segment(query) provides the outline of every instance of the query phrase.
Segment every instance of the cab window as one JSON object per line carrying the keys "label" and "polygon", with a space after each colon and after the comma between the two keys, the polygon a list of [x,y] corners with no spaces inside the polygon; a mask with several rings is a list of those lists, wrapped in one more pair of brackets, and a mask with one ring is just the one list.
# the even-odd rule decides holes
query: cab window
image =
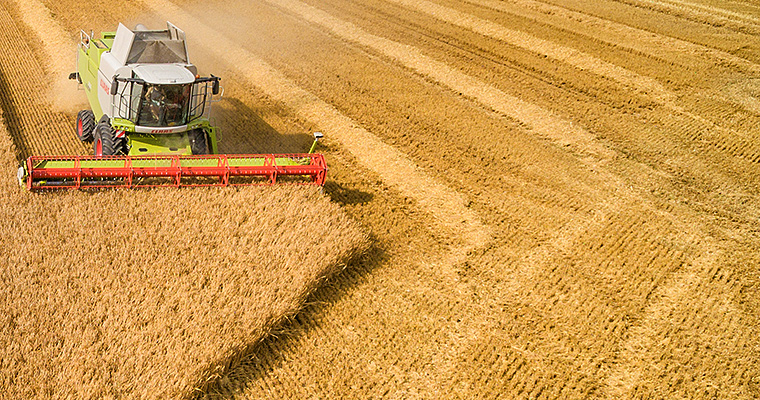
{"label": "cab window", "polygon": [[159,85],[145,84],[141,99],[139,115],[137,125],[155,127],[166,127],[182,125],[187,123],[189,99],[190,99],[190,85]]}

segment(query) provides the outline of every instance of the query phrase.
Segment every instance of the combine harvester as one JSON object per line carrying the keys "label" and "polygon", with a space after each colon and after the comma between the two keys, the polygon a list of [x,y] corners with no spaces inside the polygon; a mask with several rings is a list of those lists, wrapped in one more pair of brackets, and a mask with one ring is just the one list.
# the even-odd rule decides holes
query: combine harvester
{"label": "combine harvester", "polygon": [[29,190],[61,188],[76,189],[113,187],[198,186],[225,186],[288,183],[323,185],[327,169],[324,156],[312,153],[321,134],[317,133],[310,151],[304,154],[217,154],[217,128],[211,124],[208,117],[212,103],[220,99],[220,77],[200,77],[195,66],[189,62],[184,32],[167,21],[167,30],[148,30],[140,24],[132,31],[120,23],[116,33],[104,32],[99,39],[81,30],[77,56],[77,71],[69,76],[83,86],[92,109],[78,112],[75,131],[82,142],[93,142],[94,156],[30,156],[19,170],[19,181]]}

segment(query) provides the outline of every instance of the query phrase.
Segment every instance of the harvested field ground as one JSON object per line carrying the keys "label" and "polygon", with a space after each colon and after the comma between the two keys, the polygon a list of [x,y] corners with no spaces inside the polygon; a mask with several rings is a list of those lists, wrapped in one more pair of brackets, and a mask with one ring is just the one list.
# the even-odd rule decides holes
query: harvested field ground
{"label": "harvested field ground", "polygon": [[[111,30],[118,21],[160,26],[166,18],[188,31],[191,56],[204,72],[222,76],[227,95],[215,110],[225,152],[297,151],[309,146],[308,131],[323,130],[330,172],[325,194],[372,235],[372,250],[310,296],[307,308],[285,323],[197,396],[246,398],[671,398],[760,399],[760,179],[760,10],[752,1],[670,0],[433,0],[262,0],[148,0],[118,3],[90,2],[97,13],[85,16],[72,0],[30,0],[22,7],[12,0],[0,0],[0,99],[9,131],[20,154],[87,152],[68,131],[74,115],[48,110],[44,79],[21,79],[25,70],[48,74],[58,68],[43,55],[74,50],[49,43],[34,25],[48,18],[72,39],[79,29]],[[24,198],[42,211],[30,212],[39,227],[60,223],[45,213],[77,196]],[[148,200],[149,193],[81,195],[84,199],[115,198],[133,204]],[[182,192],[165,196],[214,203],[215,192]],[[167,384],[147,397],[177,394],[170,379],[156,374],[154,382]],[[184,219],[172,222],[171,229],[194,231],[200,222]],[[105,374],[111,364],[94,360],[91,374]],[[219,349],[212,347],[191,355],[207,361]],[[208,248],[196,264],[220,262]],[[41,368],[54,379],[69,379],[50,368]],[[76,267],[101,271],[105,267],[94,262]],[[48,265],[35,257],[31,265],[44,270]],[[28,363],[45,363],[20,350]],[[225,245],[231,255],[241,257],[230,243]],[[266,310],[277,321],[278,307]],[[173,374],[199,376],[184,369]]]}

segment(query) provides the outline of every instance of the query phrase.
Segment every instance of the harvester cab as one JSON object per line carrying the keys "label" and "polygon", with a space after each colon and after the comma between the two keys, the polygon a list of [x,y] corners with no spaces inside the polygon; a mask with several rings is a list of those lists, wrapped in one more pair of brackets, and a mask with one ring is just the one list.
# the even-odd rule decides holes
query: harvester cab
{"label": "harvester cab", "polygon": [[214,96],[220,94],[219,77],[200,77],[195,66],[190,62],[184,32],[168,22],[166,30],[148,30],[140,24],[134,31],[119,23],[116,33],[103,33],[99,39],[81,30],[77,56],[77,72],[69,76],[81,82],[92,109],[82,111],[78,114],[77,133],[80,140],[93,143],[95,155],[196,154],[217,153],[217,129],[209,122],[210,105]]}
{"label": "harvester cab", "polygon": [[83,87],[91,108],[77,113],[76,134],[82,142],[92,142],[94,155],[30,156],[19,170],[18,181],[29,190],[64,188],[73,189],[116,187],[268,185],[282,183],[324,185],[327,168],[324,157],[313,152],[322,134],[316,133],[309,153],[287,154],[217,154],[217,129],[209,120],[211,104],[221,98],[223,91],[217,76],[200,77],[195,66],[189,60],[184,32],[168,22],[165,30],[149,30],[140,24],[132,31],[121,23],[115,32],[105,32],[96,38],[93,33],[80,32],[80,41],[77,51],[77,71],[69,75]]}

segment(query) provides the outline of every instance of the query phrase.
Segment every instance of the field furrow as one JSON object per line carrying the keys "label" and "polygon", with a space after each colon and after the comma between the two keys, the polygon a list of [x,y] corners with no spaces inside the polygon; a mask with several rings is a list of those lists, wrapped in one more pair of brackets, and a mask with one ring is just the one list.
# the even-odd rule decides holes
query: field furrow
{"label": "field furrow", "polygon": [[[615,141],[625,153],[639,159],[643,156],[650,159],[653,155],[660,158],[663,153],[671,156],[678,152],[680,157],[685,159],[678,174],[694,174],[695,157],[704,158],[705,165],[701,169],[714,169],[704,176],[725,176],[711,167],[716,154],[702,156],[702,142],[713,143],[713,153],[718,150],[718,155],[723,152],[712,141],[725,139],[712,137],[694,141],[692,136],[696,130],[715,129],[714,124],[691,112],[679,112],[673,118],[673,110],[656,108],[652,110],[635,103],[626,105],[621,108],[617,100],[610,102],[608,108],[603,104],[598,104],[599,97],[597,92],[575,91],[588,81],[579,76],[576,82],[570,81],[571,85],[560,82],[550,85],[544,83],[552,83],[551,76],[538,82],[530,82],[537,71],[542,75],[555,68],[534,71],[530,74],[515,74],[513,70],[505,68],[500,64],[487,62],[476,66],[470,62],[470,53],[463,53],[457,58],[448,55],[445,51],[451,51],[452,47],[436,46],[441,48],[436,53],[443,59],[449,60],[481,78],[492,81],[499,79],[502,90],[513,90],[517,87],[524,87],[521,96],[533,97],[534,101],[547,107],[555,107],[559,104],[566,105],[564,108],[557,107],[553,112],[574,115],[573,105],[578,104],[578,113],[585,114],[581,122],[592,126],[594,131]],[[731,169],[749,173],[740,179],[752,188],[755,174],[754,168],[746,169],[746,163],[741,159],[732,160],[729,153],[729,158],[720,162],[737,165]],[[607,93],[609,99],[624,99],[624,93]],[[684,147],[692,147],[696,149],[690,155],[679,150]],[[477,41],[466,43],[469,48],[477,48]],[[664,170],[671,171],[674,165],[670,161]],[[508,82],[520,79],[520,85],[514,86]],[[429,47],[431,43],[422,38],[420,42]],[[617,115],[617,119],[606,118],[607,115]],[[635,139],[628,134],[634,132],[638,135]],[[562,88],[568,87],[575,90],[559,89],[560,83]],[[505,49],[510,56],[516,54]],[[697,126],[691,119],[701,122]],[[658,149],[658,152],[650,152],[652,148]],[[342,13],[348,12],[348,9],[342,8]],[[501,73],[494,74],[495,67]],[[647,140],[641,140],[642,132]],[[482,74],[477,70],[482,65]],[[652,119],[663,121],[654,123]],[[545,96],[548,90],[551,96]],[[382,14],[386,17],[391,14]]]}
{"label": "field furrow", "polygon": [[[680,10],[670,5],[657,4],[647,1],[624,0],[620,1],[604,0],[593,4],[576,0],[551,0],[543,2],[564,7],[639,28],[656,33],[662,34],[698,45],[719,49],[758,63],[756,40],[752,30],[741,24],[733,22],[723,17],[705,14],[696,15],[685,10]],[[735,46],[740,42],[744,46]]]}
{"label": "field furrow", "polygon": [[[279,324],[241,360],[194,397],[225,398],[698,398],[747,399],[759,397],[758,238],[760,155],[755,128],[760,121],[760,44],[755,4],[751,3],[671,0],[509,0],[382,0],[363,2],[344,0],[213,0],[146,0],[109,5],[103,0],[93,3],[101,12],[88,17],[72,10],[73,0],[44,0],[48,13],[33,1],[20,8],[8,2],[1,45],[0,84],[11,89],[2,100],[9,126],[24,127],[40,118],[73,119],[71,114],[16,113],[13,107],[39,110],[42,101],[17,95],[25,88],[7,77],[18,69],[47,68],[44,55],[61,46],[19,37],[21,15],[47,15],[63,30],[112,29],[118,21],[161,27],[167,18],[187,31],[192,58],[203,74],[222,75],[226,97],[213,109],[225,152],[298,151],[308,147],[310,131],[322,131],[331,174],[323,192],[370,233],[373,243],[368,253],[308,297],[305,309]],[[30,150],[48,141],[66,151],[68,137],[18,135]],[[7,55],[17,51],[38,55],[15,62]]]}
{"label": "field furrow", "polygon": [[735,68],[741,71],[757,73],[759,68],[757,64],[730,53],[635,27],[628,24],[597,17],[589,13],[578,12],[568,8],[534,0],[520,0],[505,2],[490,0],[470,0],[469,3],[491,10],[508,13],[532,20],[537,23],[561,27],[575,34],[589,36],[601,42],[625,48],[629,51],[643,53],[653,59],[667,58],[669,62],[675,61],[692,66],[698,63],[708,66],[718,64]]}
{"label": "field furrow", "polygon": [[375,51],[411,69],[444,85],[466,97],[472,98],[485,106],[528,125],[538,134],[553,140],[562,145],[571,145],[581,152],[587,152],[599,157],[609,157],[610,153],[594,141],[593,135],[544,109],[507,94],[490,85],[458,71],[445,64],[429,58],[416,49],[365,32],[356,26],[334,17],[304,3],[286,0],[278,0],[274,4],[295,13],[306,20],[323,26],[347,41],[354,41]]}
{"label": "field furrow", "polygon": [[753,15],[740,13],[721,7],[716,7],[708,5],[704,5],[693,1],[671,0],[664,1],[646,0],[645,3],[649,3],[663,7],[683,11],[689,11],[695,14],[706,18],[718,16],[733,20],[739,21],[755,27],[760,27],[760,19]]}
{"label": "field furrow", "polygon": [[540,56],[548,57],[571,64],[577,68],[620,82],[631,90],[644,92],[659,102],[671,104],[675,96],[658,82],[651,78],[640,75],[619,66],[611,64],[583,52],[548,41],[540,39],[524,32],[517,31],[481,18],[427,1],[421,0],[395,0],[399,4],[420,11],[452,24],[471,30],[478,33],[536,53]]}

